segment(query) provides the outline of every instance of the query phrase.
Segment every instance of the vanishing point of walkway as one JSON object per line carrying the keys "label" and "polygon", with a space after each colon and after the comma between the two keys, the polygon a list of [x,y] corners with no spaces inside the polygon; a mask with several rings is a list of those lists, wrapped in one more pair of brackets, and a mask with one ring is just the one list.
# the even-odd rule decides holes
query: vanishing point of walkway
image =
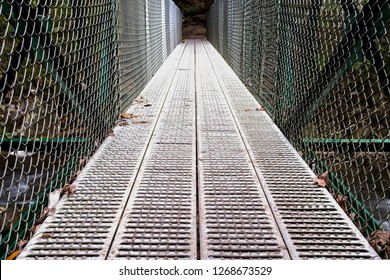
{"label": "vanishing point of walkway", "polygon": [[18,258],[21,259],[259,259],[354,258],[378,258],[374,251],[326,190],[312,184],[315,176],[219,54],[207,41],[189,40],[179,45],[128,110],[134,118],[125,119],[106,140],[76,181],[77,190],[75,194],[60,201],[56,207],[56,213],[48,218]]}

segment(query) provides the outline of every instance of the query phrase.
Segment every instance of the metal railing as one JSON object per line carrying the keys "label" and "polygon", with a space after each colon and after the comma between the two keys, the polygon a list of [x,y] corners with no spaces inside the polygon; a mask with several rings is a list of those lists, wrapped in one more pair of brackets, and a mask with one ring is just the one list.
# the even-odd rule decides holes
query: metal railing
{"label": "metal railing", "polygon": [[327,172],[323,183],[350,217],[366,236],[380,229],[390,230],[390,87],[389,79],[390,65],[390,1],[371,0],[311,1],[231,0],[222,1],[216,0],[210,10],[207,19],[208,38],[223,56],[306,161],[318,175]]}
{"label": "metal railing", "polygon": [[121,113],[140,92],[181,39],[181,13],[171,0],[98,0],[83,1],[79,0],[0,0],[0,195],[0,226],[1,232],[0,259],[4,258],[24,243],[52,210],[49,201],[56,195],[72,192],[72,181],[105,138]]}

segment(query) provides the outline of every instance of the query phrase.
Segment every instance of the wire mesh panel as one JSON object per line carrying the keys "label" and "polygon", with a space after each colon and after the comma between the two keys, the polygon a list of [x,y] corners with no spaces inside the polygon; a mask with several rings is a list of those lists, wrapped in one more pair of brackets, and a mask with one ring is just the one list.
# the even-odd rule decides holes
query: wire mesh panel
{"label": "wire mesh panel", "polygon": [[149,81],[159,67],[163,63],[163,59],[161,51],[162,38],[161,19],[161,1],[147,0],[146,3],[147,12],[146,15],[147,21],[146,23],[147,31],[147,77]]}
{"label": "wire mesh panel", "polygon": [[145,63],[147,54],[146,25],[146,8],[145,1],[141,0],[129,1],[123,0],[119,2],[118,14],[120,25],[118,30],[119,56],[118,54],[120,69],[119,68],[120,86],[120,95],[122,108],[122,112],[135,97],[141,92],[147,81],[147,64]]}
{"label": "wire mesh panel", "polygon": [[[19,241],[26,239],[53,210],[49,204],[49,198],[54,190],[61,188],[63,193],[73,190],[71,184],[92,153],[96,150],[118,118],[119,112],[124,109],[141,90],[163,62],[161,51],[162,33],[161,0],[135,1],[115,0],[60,0],[56,1],[38,0],[0,0],[0,187],[0,227],[1,233],[0,258],[3,259],[16,248]],[[181,34],[181,26],[168,25],[164,34],[170,38],[172,34]],[[181,13],[175,5],[168,5],[168,13],[181,18]],[[175,45],[170,44],[167,53],[172,51]]]}
{"label": "wire mesh panel", "polygon": [[[350,217],[367,237],[380,229],[390,231],[390,85],[389,81],[390,61],[390,1],[366,0],[346,0],[338,1],[304,0],[300,1],[286,0],[281,1],[263,0],[225,1],[217,0],[208,12],[208,38],[225,58],[226,46],[231,51],[240,39],[243,46],[243,61],[241,69],[237,69],[241,58],[236,54],[230,54],[227,60],[241,78],[317,175],[324,173],[321,185],[327,188]],[[225,5],[230,5],[229,13],[234,14],[224,18],[218,14]],[[221,48],[221,43],[228,34],[232,39]],[[243,25],[243,35],[237,34],[237,27]],[[385,256],[384,246],[379,246],[378,252]]]}
{"label": "wire mesh panel", "polygon": [[35,219],[40,219],[46,214],[44,210],[47,205],[49,193],[56,188],[63,187],[87,158],[105,138],[106,132],[113,124],[118,112],[117,97],[112,91],[116,86],[116,69],[115,54],[117,47],[115,41],[115,3],[111,1],[61,1],[25,1],[3,0],[0,4],[1,46],[0,116],[1,128],[0,184],[1,192],[0,204],[1,256],[3,259],[9,251],[13,250],[18,240],[25,238]]}
{"label": "wire mesh panel", "polygon": [[118,33],[119,45],[119,74],[120,80],[119,85],[121,100],[121,110],[123,111],[130,103],[142,90],[164,61],[178,43],[172,38],[177,37],[181,34],[181,25],[175,25],[176,17],[181,18],[181,13],[177,6],[170,0],[138,0],[134,1],[122,0],[117,2],[119,3],[118,15],[119,19]]}

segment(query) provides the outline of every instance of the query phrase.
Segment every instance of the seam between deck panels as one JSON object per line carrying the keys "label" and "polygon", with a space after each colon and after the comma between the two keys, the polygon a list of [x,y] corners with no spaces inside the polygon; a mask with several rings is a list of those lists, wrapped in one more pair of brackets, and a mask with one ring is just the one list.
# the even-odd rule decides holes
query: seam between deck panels
{"label": "seam between deck panels", "polygon": [[[247,128],[241,126],[241,122],[238,118],[243,117],[241,111],[237,111],[238,104],[234,110],[230,104],[232,112],[239,115],[235,115],[238,127],[243,131],[242,137],[247,146],[250,157],[266,194],[277,217],[278,225],[288,248],[293,259],[306,258],[371,258],[378,259],[378,256],[341,208],[334,201],[330,194],[323,189],[314,188],[316,192],[320,191],[327,200],[323,205],[320,202],[316,207],[324,207],[329,210],[332,206],[336,210],[340,217],[336,215],[322,218],[326,219],[338,221],[339,231],[344,234],[349,234],[348,238],[352,238],[351,242],[341,243],[339,247],[329,248],[331,240],[339,242],[344,237],[338,237],[336,233],[328,237],[330,241],[324,241],[323,237],[314,237],[308,238],[302,237],[302,241],[298,238],[297,231],[292,225],[295,219],[304,219],[301,217],[294,217],[294,219],[288,217],[289,214],[281,213],[278,205],[282,203],[276,199],[279,197],[274,198],[273,193],[275,190],[269,189],[267,180],[270,180],[269,175],[264,178],[262,167],[257,163],[259,159],[252,147],[255,135],[248,135],[253,138],[248,139],[245,133]],[[279,139],[281,148],[291,149],[291,153],[295,156],[292,160],[298,163],[298,168],[308,176],[314,178],[314,174],[304,161],[291,146],[291,145],[271,119],[265,112],[257,112],[263,117],[262,122],[277,134],[275,141]],[[222,58],[212,47],[209,43],[204,43],[208,53],[211,51],[215,52],[217,62],[213,61],[212,63],[218,65],[218,61],[228,66],[226,62]],[[248,105],[253,106],[258,106],[258,103],[243,85],[243,90],[248,92],[247,101]],[[226,72],[238,79],[233,71],[229,68]],[[229,103],[231,102],[232,96],[225,95]],[[225,94],[228,92],[227,85],[223,85]],[[282,205],[282,212],[292,207],[286,207]],[[339,255],[333,253],[329,250],[336,250]],[[312,184],[305,178],[305,184]],[[316,215],[313,208],[311,211],[312,215]],[[351,244],[350,247],[344,249],[343,245],[347,246]],[[303,242],[308,242],[310,243],[302,246]],[[341,227],[341,221],[346,225]],[[299,225],[295,223],[295,227],[299,228]],[[300,213],[297,212],[291,215],[297,215]],[[358,242],[354,249],[353,244]],[[297,175],[303,177],[302,173]],[[223,78],[218,75],[218,79]],[[275,184],[270,181],[270,185]],[[306,231],[301,233],[305,235]],[[313,186],[309,188],[313,190]],[[355,234],[354,238],[351,234]],[[329,230],[330,234],[333,231]],[[265,142],[268,140],[261,140]],[[348,229],[348,231],[341,231]],[[364,252],[359,250],[366,250]]]}
{"label": "seam between deck panels", "polygon": [[197,259],[199,260],[201,259],[200,236],[201,235],[200,230],[200,224],[199,219],[200,221],[200,215],[199,211],[200,207],[199,190],[199,148],[198,121],[198,97],[196,77],[197,66],[196,49],[196,44],[194,44],[194,78],[195,96],[194,101],[195,99],[195,142],[196,148],[195,146],[196,164],[196,210],[197,214],[196,221],[197,243]]}

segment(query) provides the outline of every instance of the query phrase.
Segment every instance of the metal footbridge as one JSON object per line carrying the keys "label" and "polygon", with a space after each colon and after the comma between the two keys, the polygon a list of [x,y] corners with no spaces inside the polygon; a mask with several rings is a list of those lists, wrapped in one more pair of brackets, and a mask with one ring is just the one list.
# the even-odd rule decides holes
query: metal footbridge
{"label": "metal footbridge", "polygon": [[316,176],[213,46],[207,40],[187,40],[179,44],[128,109],[121,120],[96,152],[73,184],[77,188],[73,194],[63,196],[55,206],[54,214],[49,215],[21,253],[17,259],[314,259],[319,258],[342,259],[378,259],[378,255],[326,189],[312,183]]}

